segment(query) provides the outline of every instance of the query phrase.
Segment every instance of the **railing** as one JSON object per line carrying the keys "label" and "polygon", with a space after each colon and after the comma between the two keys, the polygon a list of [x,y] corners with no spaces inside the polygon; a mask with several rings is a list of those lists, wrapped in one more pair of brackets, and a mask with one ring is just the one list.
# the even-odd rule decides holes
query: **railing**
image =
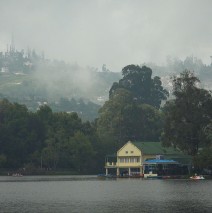
{"label": "railing", "polygon": [[106,162],[106,164],[104,165],[109,166],[116,166],[116,162]]}

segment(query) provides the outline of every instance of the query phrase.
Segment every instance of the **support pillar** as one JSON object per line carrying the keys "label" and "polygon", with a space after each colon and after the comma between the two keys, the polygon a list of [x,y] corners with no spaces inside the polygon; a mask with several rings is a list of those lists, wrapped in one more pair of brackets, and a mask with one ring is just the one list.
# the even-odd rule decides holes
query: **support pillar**
{"label": "support pillar", "polygon": [[129,166],[128,173],[130,177],[131,175],[131,168]]}
{"label": "support pillar", "polygon": [[143,167],[141,165],[140,170],[140,175],[143,175],[144,171],[143,173]]}
{"label": "support pillar", "polygon": [[120,174],[118,166],[117,169],[116,175],[119,176]]}
{"label": "support pillar", "polygon": [[108,174],[108,168],[106,168],[106,177]]}

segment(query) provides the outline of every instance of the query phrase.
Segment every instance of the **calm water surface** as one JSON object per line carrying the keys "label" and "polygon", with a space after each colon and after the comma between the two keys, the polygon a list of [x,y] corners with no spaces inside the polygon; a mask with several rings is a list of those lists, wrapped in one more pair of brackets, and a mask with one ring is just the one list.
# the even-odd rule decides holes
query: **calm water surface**
{"label": "calm water surface", "polygon": [[31,176],[27,177],[0,177],[0,211],[5,213],[14,212],[24,213],[27,212],[49,212],[58,213],[62,212],[79,213],[120,213],[131,212],[135,213],[156,212],[170,213],[181,212],[197,213],[212,212],[212,180],[193,181],[191,180],[155,180],[133,179],[98,179],[94,176]]}

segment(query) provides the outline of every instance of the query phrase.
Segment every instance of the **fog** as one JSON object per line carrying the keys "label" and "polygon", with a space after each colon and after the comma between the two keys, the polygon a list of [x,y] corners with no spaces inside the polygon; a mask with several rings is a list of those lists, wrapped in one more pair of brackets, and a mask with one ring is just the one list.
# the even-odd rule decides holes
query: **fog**
{"label": "fog", "polygon": [[[45,88],[46,94],[49,100],[57,100],[62,97],[71,98],[79,98],[83,97],[85,99],[92,99],[96,96],[101,95],[100,88],[99,90],[100,94],[94,91],[98,88],[93,88],[98,86],[97,81],[101,79],[96,79],[96,76],[92,76],[92,71],[87,68],[83,68],[76,64],[71,65],[65,64],[58,62],[52,62],[49,64],[42,64],[38,66],[33,74],[33,79],[37,81],[41,88]],[[101,82],[98,83],[101,84]]]}
{"label": "fog", "polygon": [[72,64],[76,63],[84,67],[91,66],[100,68],[104,63],[112,71],[120,71],[126,64],[141,64],[147,62],[152,62],[160,64],[166,63],[167,56],[183,58],[192,55],[201,59],[206,65],[211,62],[210,57],[212,54],[212,44],[211,40],[212,36],[211,14],[212,0],[101,0],[38,0],[0,0],[0,51],[6,51],[6,45],[11,43],[11,35],[14,34],[14,41],[16,49],[21,49],[34,48],[38,53],[43,51],[46,58],[61,60]]}

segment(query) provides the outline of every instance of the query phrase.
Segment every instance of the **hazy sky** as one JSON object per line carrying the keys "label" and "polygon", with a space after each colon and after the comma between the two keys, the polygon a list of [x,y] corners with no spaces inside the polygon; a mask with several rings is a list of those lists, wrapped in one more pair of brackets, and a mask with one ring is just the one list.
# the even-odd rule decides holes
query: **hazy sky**
{"label": "hazy sky", "polygon": [[44,50],[46,58],[63,60],[67,62],[73,63],[77,62],[80,66],[92,66],[101,68],[102,64],[106,64],[109,69],[113,71],[120,71],[125,65],[132,64],[140,64],[151,61],[157,63],[165,63],[167,56],[183,58],[192,55],[202,59],[204,63],[209,64],[212,53],[212,0],[0,0],[0,51],[6,50],[6,45],[10,44],[12,32],[14,35],[16,48],[20,50],[28,47],[35,48],[36,52],[40,53]]}

